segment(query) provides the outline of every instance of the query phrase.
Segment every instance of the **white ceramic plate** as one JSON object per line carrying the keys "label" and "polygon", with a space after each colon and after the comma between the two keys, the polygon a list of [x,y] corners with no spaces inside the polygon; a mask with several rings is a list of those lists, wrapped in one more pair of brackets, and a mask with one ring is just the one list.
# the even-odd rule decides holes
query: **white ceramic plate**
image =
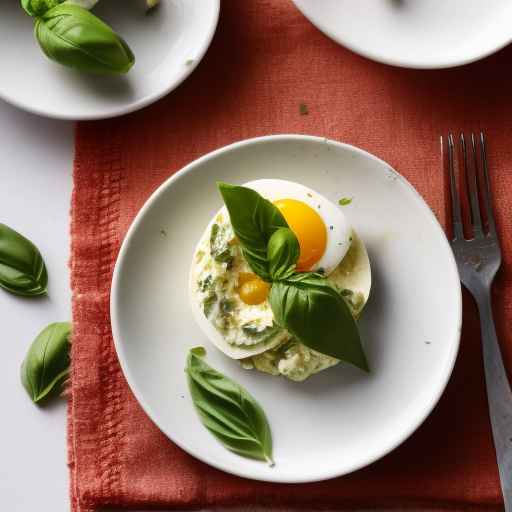
{"label": "white ceramic plate", "polygon": [[75,120],[100,119],[122,115],[145,107],[168,93],[181,83],[193,70],[206,52],[216,28],[219,14],[219,0],[162,0],[157,12],[145,15],[144,0],[102,0],[94,10],[128,41],[136,56],[136,63],[127,76],[106,77],[82,74],[54,63],[45,58],[32,34],[34,21],[21,9],[19,0],[2,1],[0,21],[0,32],[2,40],[0,47],[0,98],[28,111],[41,115],[62,119]]}
{"label": "white ceramic plate", "polygon": [[[196,457],[220,469],[249,478],[280,482],[304,482],[321,480],[351,472],[378,459],[401,443],[421,424],[437,402],[447,383],[457,354],[461,322],[461,292],[456,266],[447,240],[433,213],[411,185],[386,163],[354,147],[315,137],[284,135],[243,141],[214,152],[193,162],[163,184],[145,204],[127,234],[115,268],[111,298],[112,325],[117,352],[127,380],[145,411],[169,438]],[[222,205],[215,181],[242,183],[255,179],[276,177],[304,183],[335,202],[342,197],[354,197],[353,202],[344,211],[368,247],[373,273],[372,294],[360,324],[372,371],[369,376],[353,368],[338,366],[317,375],[302,384],[245,370],[214,348],[195,323],[188,301],[188,273],[194,247],[211,217]],[[199,344],[208,348],[207,362],[245,386],[265,409],[273,432],[275,468],[240,457],[224,449],[200,423],[189,397],[184,369],[188,349]]]}
{"label": "white ceramic plate", "polygon": [[365,1],[343,0],[293,0],[296,5],[310,21],[331,38],[355,52],[374,60],[393,65],[412,68],[445,68],[469,63],[489,55],[509,44],[512,40],[512,3],[508,0],[377,0]]}

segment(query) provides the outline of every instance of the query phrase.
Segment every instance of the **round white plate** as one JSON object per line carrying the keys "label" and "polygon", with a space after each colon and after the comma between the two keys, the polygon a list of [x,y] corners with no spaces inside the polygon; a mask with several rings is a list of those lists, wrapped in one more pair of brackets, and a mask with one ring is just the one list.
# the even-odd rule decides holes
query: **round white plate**
{"label": "round white plate", "polygon": [[220,0],[161,0],[161,4],[155,12],[145,15],[145,0],[101,0],[93,11],[107,21],[130,45],[136,56],[136,64],[127,75],[110,77],[82,74],[59,65],[47,59],[43,54],[33,36],[34,20],[25,14],[21,8],[19,0],[2,1],[0,21],[0,33],[3,41],[0,47],[0,98],[30,112],[59,119],[76,120],[102,119],[122,115],[143,108],[167,94],[181,83],[193,70],[201,60],[209,45],[217,26]]}
{"label": "round white plate", "polygon": [[[451,373],[458,349],[461,321],[461,295],[458,274],[449,245],[437,219],[413,187],[386,163],[354,147],[316,137],[285,135],[260,138],[237,143],[209,154],[192,163],[164,183],[145,204],[128,231],[115,268],[111,298],[112,327],[118,356],[129,384],[145,411],[168,437],[191,454],[213,466],[244,477],[277,482],[309,482],[349,473],[378,459],[401,443],[420,425],[438,401]],[[282,178],[307,185],[334,201],[347,196],[355,199],[344,211],[368,247],[373,273],[372,294],[360,323],[372,371],[369,376],[353,368],[337,366],[300,383],[245,370],[214,348],[195,323],[188,301],[188,273],[194,247],[211,217],[222,205],[215,183],[219,180],[241,184],[259,178]],[[208,348],[207,362],[246,387],[265,409],[273,432],[275,467],[240,457],[224,449],[201,424],[190,399],[184,369],[188,349],[201,344]]]}
{"label": "round white plate", "polygon": [[371,59],[388,64],[411,68],[444,68],[466,64],[488,56],[512,42],[512,3],[508,0],[377,0],[365,1],[343,0],[293,0],[296,5],[310,21],[331,38],[355,52]]}

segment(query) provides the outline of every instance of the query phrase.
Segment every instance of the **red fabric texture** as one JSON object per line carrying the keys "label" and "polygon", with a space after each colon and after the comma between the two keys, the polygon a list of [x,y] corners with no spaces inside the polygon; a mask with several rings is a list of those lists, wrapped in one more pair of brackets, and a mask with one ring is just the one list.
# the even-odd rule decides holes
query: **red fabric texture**
{"label": "red fabric texture", "polygon": [[[237,140],[274,133],[305,133],[337,139],[373,152],[409,179],[444,222],[444,190],[438,138],[449,130],[486,130],[497,218],[505,259],[495,287],[495,310],[497,329],[508,368],[512,369],[512,340],[508,327],[512,318],[512,218],[511,214],[512,169],[512,141],[511,47],[481,62],[454,70],[422,71],[399,69],[368,61],[335,44],[310,24],[288,0],[224,0],[217,34],[203,62],[184,84],[156,105],[124,118],[77,125],[72,212],[72,273],[74,340],[72,347],[72,384],[69,411],[69,457],[73,511],[88,512],[104,507],[182,509],[206,507],[347,508],[380,507],[500,510],[502,502],[487,410],[478,319],[474,302],[465,295],[462,343],[454,374],[437,408],[418,431],[394,452],[367,468],[350,475],[326,482],[296,486],[252,482],[217,471],[191,458],[166,438],[142,411],[132,395],[121,372],[113,346],[109,317],[109,297],[111,276],[118,249],[131,220],[153,190],[179,168],[203,154]],[[309,113],[301,114],[299,104],[306,103]]]}

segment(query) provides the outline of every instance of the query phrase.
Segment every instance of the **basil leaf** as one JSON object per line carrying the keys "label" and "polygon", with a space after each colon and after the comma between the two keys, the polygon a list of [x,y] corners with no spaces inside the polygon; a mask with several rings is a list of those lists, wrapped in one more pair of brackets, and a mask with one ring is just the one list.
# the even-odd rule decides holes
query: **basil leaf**
{"label": "basil leaf", "polygon": [[264,412],[251,395],[243,388],[235,382],[209,366],[200,357],[197,348],[189,353],[186,371],[188,375],[189,388],[194,405],[205,427],[228,449],[242,456],[266,461],[273,465],[272,456],[272,443],[271,432]]}
{"label": "basil leaf", "polygon": [[265,199],[255,191],[249,188],[222,183],[218,183],[218,187],[229,213],[231,224],[241,246],[243,255],[253,272],[266,281],[271,281],[267,256],[267,246],[271,237],[279,228],[288,227],[287,223],[280,211],[269,201]]}
{"label": "basil leaf", "polygon": [[23,385],[33,402],[37,403],[51,394],[60,391],[62,383],[69,374],[69,356],[71,325],[68,321],[48,325],[36,338],[32,344],[21,366],[21,378]]}
{"label": "basil leaf", "polygon": [[300,254],[300,247],[296,235],[288,228],[281,228],[273,233],[268,243],[267,254],[269,262],[269,270],[272,280],[276,280],[285,279],[293,274],[295,270],[295,266]]}
{"label": "basil leaf", "polygon": [[274,282],[270,290],[269,300],[273,313],[275,322],[286,329],[308,347],[316,351],[352,364],[365,371],[369,371],[367,360],[362,346],[357,325],[344,299],[325,279],[313,274],[304,273],[295,275],[284,281]]}
{"label": "basil leaf", "polygon": [[44,261],[39,251],[34,244],[17,232],[4,224],[0,223],[0,287],[14,294],[28,297],[33,296],[39,296],[45,294],[47,290],[48,275]]}
{"label": "basil leaf", "polygon": [[35,27],[35,34],[41,48],[47,57],[63,65],[82,71],[100,74],[116,74],[127,73],[133,65],[135,60],[133,53],[124,40],[113,31],[110,27],[89,11],[76,5],[64,3],[57,6],[44,13],[37,21]]}
{"label": "basil leaf", "polygon": [[65,0],[21,0],[21,4],[26,13],[31,16],[35,17],[39,16],[43,14],[47,11],[63,2]]}

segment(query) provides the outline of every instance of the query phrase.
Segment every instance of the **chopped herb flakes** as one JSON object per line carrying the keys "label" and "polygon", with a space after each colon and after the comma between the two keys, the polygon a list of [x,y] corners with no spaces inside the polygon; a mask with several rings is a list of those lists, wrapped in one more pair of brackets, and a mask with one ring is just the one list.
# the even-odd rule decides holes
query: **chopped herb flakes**
{"label": "chopped herb flakes", "polygon": [[214,292],[210,292],[208,296],[204,299],[203,304],[203,309],[204,313],[207,318],[209,317],[217,301],[217,294]]}
{"label": "chopped herb flakes", "polygon": [[227,269],[230,269],[233,263],[234,259],[228,244],[223,241],[222,236],[221,229],[219,225],[215,223],[212,226],[210,236],[210,252],[215,261],[219,263],[226,263]]}
{"label": "chopped herb flakes", "polygon": [[353,199],[353,198],[342,197],[338,202],[339,205],[342,206],[350,205],[352,203]]}
{"label": "chopped herb flakes", "polygon": [[198,281],[198,286],[199,290],[203,293],[207,291],[211,288],[213,283],[213,279],[212,275],[209,275],[203,280]]}
{"label": "chopped herb flakes", "polygon": [[226,299],[222,299],[219,304],[219,307],[222,314],[225,315],[229,314],[234,308],[234,303],[230,300]]}
{"label": "chopped herb flakes", "polygon": [[305,103],[301,102],[299,105],[299,111],[300,115],[307,115],[309,114],[309,110],[307,105]]}

